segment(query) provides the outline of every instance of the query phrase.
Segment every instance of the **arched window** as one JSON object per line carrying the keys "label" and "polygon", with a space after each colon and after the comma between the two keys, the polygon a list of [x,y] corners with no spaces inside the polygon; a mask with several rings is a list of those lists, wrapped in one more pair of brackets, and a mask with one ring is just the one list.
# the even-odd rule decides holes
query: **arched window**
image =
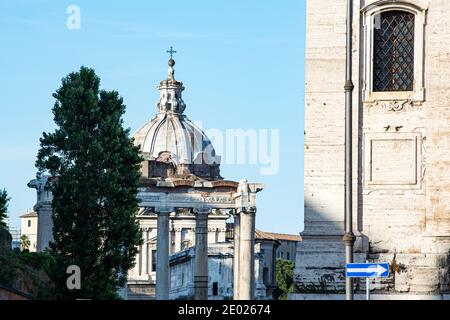
{"label": "arched window", "polygon": [[374,16],[374,20],[373,71],[373,88],[374,92],[389,92],[410,91],[414,91],[414,72],[415,14],[406,11],[395,10],[383,12]]}
{"label": "arched window", "polygon": [[400,105],[402,109],[406,105],[421,105],[425,100],[425,59],[424,61],[427,7],[414,0],[391,1],[381,0],[367,0],[367,5],[361,9],[362,14],[362,28],[361,49],[363,53],[361,62],[364,67],[364,78],[362,82],[362,100],[368,105],[385,107],[389,110],[396,111]]}

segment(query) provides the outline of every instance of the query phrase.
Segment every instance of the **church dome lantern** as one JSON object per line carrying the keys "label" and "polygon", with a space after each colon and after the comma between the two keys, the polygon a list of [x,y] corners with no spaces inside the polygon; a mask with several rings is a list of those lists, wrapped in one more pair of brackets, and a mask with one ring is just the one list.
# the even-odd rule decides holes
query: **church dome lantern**
{"label": "church dome lantern", "polygon": [[161,81],[159,87],[160,95],[157,105],[157,114],[134,134],[135,145],[139,146],[144,160],[142,173],[144,177],[153,178],[181,178],[215,180],[220,180],[220,165],[221,157],[217,155],[210,140],[200,127],[186,117],[184,113],[186,106],[182,98],[182,93],[185,89],[182,82],[175,80],[174,73],[175,62],[172,57],[175,52],[171,47],[168,72],[167,79]]}

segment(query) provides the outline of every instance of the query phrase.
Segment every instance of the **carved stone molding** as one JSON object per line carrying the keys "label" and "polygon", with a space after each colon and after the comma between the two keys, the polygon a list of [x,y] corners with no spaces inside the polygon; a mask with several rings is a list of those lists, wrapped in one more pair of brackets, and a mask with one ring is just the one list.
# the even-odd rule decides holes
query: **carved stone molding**
{"label": "carved stone molding", "polygon": [[378,107],[391,112],[399,112],[404,110],[415,105],[412,100],[397,100],[383,101],[379,100],[368,104],[368,107]]}
{"label": "carved stone molding", "polygon": [[364,176],[364,188],[368,190],[381,190],[395,191],[422,190],[422,185],[423,165],[422,136],[421,132],[387,132],[383,133],[365,133],[364,153],[365,157]]}

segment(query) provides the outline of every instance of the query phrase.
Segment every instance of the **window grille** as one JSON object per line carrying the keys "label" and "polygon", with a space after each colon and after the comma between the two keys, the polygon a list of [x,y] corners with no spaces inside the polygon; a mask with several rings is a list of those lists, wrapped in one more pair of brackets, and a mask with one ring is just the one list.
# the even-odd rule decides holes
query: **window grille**
{"label": "window grille", "polygon": [[414,79],[414,45],[415,23],[415,15],[411,13],[403,11],[388,11],[375,16],[374,41],[373,91],[380,92],[413,91]]}

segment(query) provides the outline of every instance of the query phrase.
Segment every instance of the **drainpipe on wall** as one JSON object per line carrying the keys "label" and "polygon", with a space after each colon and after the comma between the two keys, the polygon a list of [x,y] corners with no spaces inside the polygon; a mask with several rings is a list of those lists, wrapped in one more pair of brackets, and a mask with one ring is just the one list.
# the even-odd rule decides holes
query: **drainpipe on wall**
{"label": "drainpipe on wall", "polygon": [[[345,128],[345,221],[345,231],[343,239],[345,247],[345,256],[346,264],[353,263],[353,255],[355,239],[355,236],[353,232],[352,205],[352,137],[352,99],[354,87],[352,79],[352,34],[353,12],[353,0],[347,0],[347,22],[346,45],[346,71],[345,94],[345,103],[346,113],[345,117],[346,121]],[[354,293],[353,278],[346,278],[346,300],[354,300]]]}

